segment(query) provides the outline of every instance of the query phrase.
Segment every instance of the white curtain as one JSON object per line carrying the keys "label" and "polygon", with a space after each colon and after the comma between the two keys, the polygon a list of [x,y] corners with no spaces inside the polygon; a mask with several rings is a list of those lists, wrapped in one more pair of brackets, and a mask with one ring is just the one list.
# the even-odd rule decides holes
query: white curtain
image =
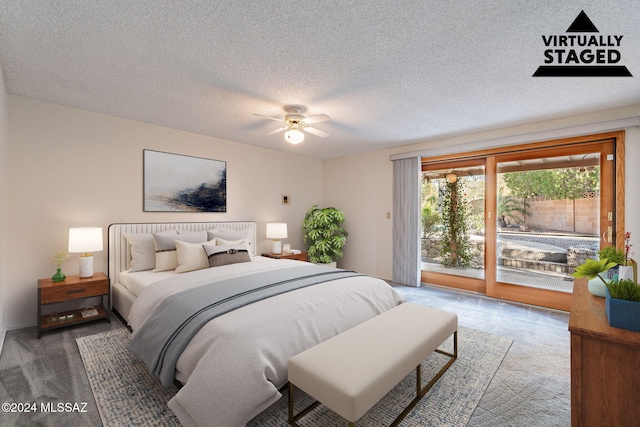
{"label": "white curtain", "polygon": [[393,160],[393,254],[392,277],[393,282],[405,285],[420,287],[420,279],[420,181],[421,163],[419,157]]}

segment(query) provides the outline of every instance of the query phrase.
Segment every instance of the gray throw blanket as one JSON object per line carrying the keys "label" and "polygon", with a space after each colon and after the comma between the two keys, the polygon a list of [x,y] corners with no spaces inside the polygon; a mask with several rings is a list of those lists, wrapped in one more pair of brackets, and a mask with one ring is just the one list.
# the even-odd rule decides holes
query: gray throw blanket
{"label": "gray throw blanket", "polygon": [[177,360],[193,336],[211,319],[238,308],[266,298],[312,285],[359,275],[355,272],[309,264],[303,266],[265,272],[227,279],[183,291],[167,297],[133,336],[128,348],[142,359],[152,373],[158,376],[164,386],[168,386],[173,382]]}

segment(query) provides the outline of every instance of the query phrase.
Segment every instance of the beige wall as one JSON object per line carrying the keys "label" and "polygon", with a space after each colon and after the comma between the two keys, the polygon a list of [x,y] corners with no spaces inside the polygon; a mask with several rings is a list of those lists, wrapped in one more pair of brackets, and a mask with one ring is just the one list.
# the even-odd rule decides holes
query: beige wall
{"label": "beige wall", "polygon": [[6,307],[5,303],[7,293],[6,256],[9,245],[6,237],[6,207],[7,171],[8,167],[7,152],[8,141],[7,134],[7,120],[6,107],[7,97],[2,70],[0,68],[0,170],[0,269],[0,352],[2,349],[6,328],[7,320],[5,315]]}
{"label": "beige wall", "polygon": [[388,154],[379,151],[355,156],[339,158],[324,162],[324,205],[344,210],[346,217],[344,226],[349,234],[344,250],[346,256],[337,263],[339,267],[346,268],[387,279],[391,277],[390,267],[392,220],[387,218],[387,213],[391,214],[392,174],[392,164],[388,159]]}
{"label": "beige wall", "polygon": [[[344,268],[354,269],[363,273],[387,279],[392,278],[392,232],[391,221],[386,220],[386,212],[392,212],[392,163],[389,155],[446,147],[454,149],[456,145],[467,145],[485,141],[487,146],[501,145],[501,139],[521,135],[531,135],[530,142],[535,141],[535,133],[553,131],[576,126],[588,127],[593,124],[640,115],[640,105],[630,107],[546,121],[462,136],[447,138],[359,155],[324,161],[324,203],[344,210],[347,215],[347,229],[349,233],[345,257],[339,265]],[[640,245],[640,192],[637,187],[640,180],[640,168],[635,166],[640,162],[640,130],[636,127],[626,130],[626,195],[625,200],[627,216],[626,229],[631,232],[636,245]]]}
{"label": "beige wall", "polygon": [[[322,165],[321,161],[114,117],[15,96],[9,95],[8,193],[1,205],[8,206],[6,219],[7,229],[1,242],[9,242],[6,276],[6,299],[2,298],[8,328],[16,328],[35,324],[37,304],[37,279],[52,276],[56,267],[49,261],[53,251],[67,248],[68,228],[75,226],[100,226],[104,228],[105,241],[108,224],[119,222],[210,221],[251,220],[258,223],[258,251],[268,251],[272,244],[264,238],[266,222],[288,222],[289,237],[286,241],[297,247],[302,247],[301,223],[308,206],[322,203]],[[143,183],[143,148],[227,161],[228,202],[227,213],[147,213],[142,211]],[[107,250],[95,254],[94,271],[107,271]],[[62,266],[65,274],[78,274],[78,263],[75,255]],[[291,194],[292,205],[285,206],[281,204],[281,194]]]}

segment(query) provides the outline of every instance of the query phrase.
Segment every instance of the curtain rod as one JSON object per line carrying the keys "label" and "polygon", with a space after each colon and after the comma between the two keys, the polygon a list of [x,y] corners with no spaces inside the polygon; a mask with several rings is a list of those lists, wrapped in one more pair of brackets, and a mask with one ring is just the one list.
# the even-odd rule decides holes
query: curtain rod
{"label": "curtain rod", "polygon": [[463,143],[450,146],[430,148],[402,153],[393,154],[389,156],[390,160],[397,160],[415,157],[430,157],[450,154],[454,154],[481,149],[487,149],[503,147],[517,144],[585,135],[593,133],[600,133],[634,127],[640,127],[640,116],[635,116],[626,118],[583,125],[548,130],[537,132],[507,136]]}

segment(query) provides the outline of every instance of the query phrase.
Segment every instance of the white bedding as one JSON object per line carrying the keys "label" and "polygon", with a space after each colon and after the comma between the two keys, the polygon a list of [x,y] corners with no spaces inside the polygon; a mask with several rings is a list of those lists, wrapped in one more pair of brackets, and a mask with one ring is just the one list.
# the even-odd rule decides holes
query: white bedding
{"label": "white bedding", "polygon": [[[151,284],[155,283],[167,278],[176,276],[181,276],[188,273],[177,273],[173,270],[167,271],[154,272],[151,270],[132,272],[130,270],[126,270],[119,273],[119,282],[135,295],[139,296],[142,291]],[[270,262],[275,260],[260,256],[255,256],[251,258],[255,262]],[[205,274],[207,277],[210,273],[215,278],[215,270]]]}
{"label": "white bedding", "polygon": [[[402,298],[384,281],[364,276],[359,276],[324,283],[275,296],[249,305],[211,320],[194,337],[177,362],[175,377],[185,385],[168,404],[184,426],[239,426],[245,424],[280,398],[279,389],[286,384],[286,368],[288,359],[310,347],[385,311],[402,302]],[[213,281],[279,268],[299,266],[299,261],[279,260],[257,257],[252,262],[228,265],[180,274],[173,274],[142,290],[132,308],[129,318],[134,334],[165,298],[179,291]]]}
{"label": "white bedding", "polygon": [[161,280],[175,275],[174,271],[153,272],[149,270],[137,272],[132,272],[128,270],[120,273],[119,276],[119,283],[124,286],[136,296],[140,295],[143,290],[150,285]]}

